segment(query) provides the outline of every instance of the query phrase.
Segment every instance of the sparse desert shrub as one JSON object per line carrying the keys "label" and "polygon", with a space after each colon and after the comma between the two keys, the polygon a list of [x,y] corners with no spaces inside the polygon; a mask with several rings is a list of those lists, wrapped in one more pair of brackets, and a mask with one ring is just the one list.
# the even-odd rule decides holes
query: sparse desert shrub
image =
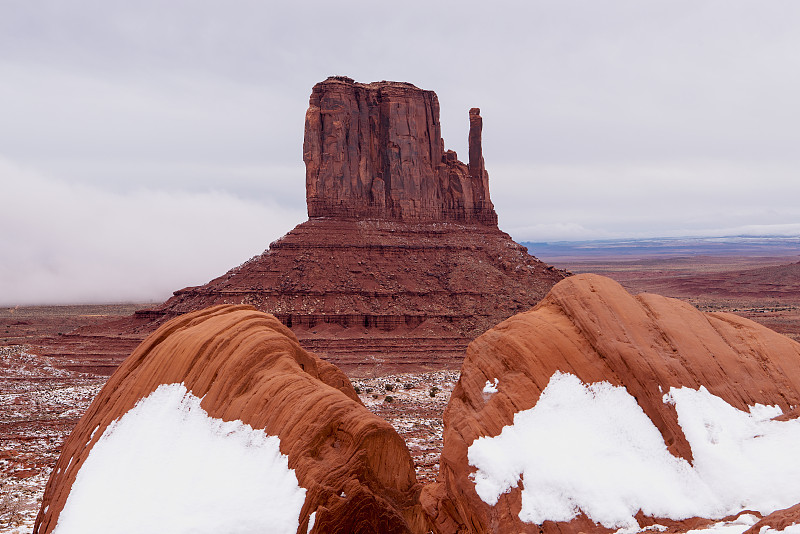
{"label": "sparse desert shrub", "polygon": [[354,386],[354,391],[355,389],[356,394],[361,394],[361,390],[360,387],[356,386]]}
{"label": "sparse desert shrub", "polygon": [[414,384],[409,382],[404,384],[404,389],[409,390],[414,388]]}
{"label": "sparse desert shrub", "polygon": [[431,387],[429,391],[429,395],[431,398],[435,397],[438,392],[440,391],[438,387],[434,386],[432,387]]}
{"label": "sparse desert shrub", "polygon": [[384,402],[389,403],[393,402],[394,400],[395,399],[391,396],[387,395],[384,400]]}
{"label": "sparse desert shrub", "polygon": [[386,391],[393,391],[394,389],[394,385],[392,384],[385,384],[384,387]]}

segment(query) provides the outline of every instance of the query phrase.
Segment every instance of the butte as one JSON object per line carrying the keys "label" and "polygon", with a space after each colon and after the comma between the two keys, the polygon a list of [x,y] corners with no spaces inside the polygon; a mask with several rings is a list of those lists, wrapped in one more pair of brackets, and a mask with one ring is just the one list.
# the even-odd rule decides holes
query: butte
{"label": "butte", "polygon": [[[358,83],[347,77],[335,76],[314,85],[305,119],[304,153],[308,220],[268,246],[266,251],[204,285],[174,291],[174,296],[157,308],[137,312],[133,317],[104,327],[106,331],[78,332],[73,339],[99,334],[101,339],[115,328],[134,345],[162,323],[178,315],[218,304],[246,304],[272,314],[294,331],[302,346],[350,372],[380,373],[460,366],[467,344],[495,324],[536,304],[567,273],[542,263],[498,228],[482,154],[482,120],[478,107],[469,111],[469,163],[459,161],[456,153],[443,147],[437,94],[403,82]],[[105,361],[101,357],[82,369],[109,373],[130,350]]]}

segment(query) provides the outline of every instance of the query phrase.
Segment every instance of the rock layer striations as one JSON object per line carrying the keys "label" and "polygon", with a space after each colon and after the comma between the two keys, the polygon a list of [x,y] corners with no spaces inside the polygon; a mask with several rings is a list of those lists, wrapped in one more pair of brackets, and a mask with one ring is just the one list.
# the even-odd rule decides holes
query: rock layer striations
{"label": "rock layer striations", "polygon": [[[421,532],[425,523],[418,504],[419,486],[408,449],[391,425],[368,411],[361,403],[346,376],[334,366],[302,350],[292,332],[273,317],[244,306],[219,306],[188,314],[168,322],[146,339],[111,377],[65,443],[48,485],[34,530],[38,534],[53,532],[79,473],[103,434],[143,399],[163,385],[180,384],[201,401],[200,405],[210,417],[225,421],[240,421],[280,440],[280,452],[288,456],[288,464],[307,493],[300,512],[298,532]],[[233,511],[225,524],[236,525],[239,519]],[[206,466],[197,464],[198,480]],[[147,516],[151,510],[137,510],[137,514]],[[129,443],[130,450],[137,450],[137,443]],[[161,477],[175,476],[168,470]],[[168,482],[152,480],[153,485]]]}
{"label": "rock layer striations", "polygon": [[381,219],[359,220],[316,218],[300,225],[274,243],[264,253],[203,286],[184,288],[158,309],[137,313],[138,328],[147,329],[151,323],[215,304],[247,304],[273,314],[293,330],[304,347],[353,372],[355,366],[403,369],[442,367],[458,368],[468,342],[501,320],[533,306],[565,274],[540,262],[496,227],[453,223],[411,223]]}
{"label": "rock layer striations", "polygon": [[458,161],[456,153],[445,149],[441,133],[438,98],[434,92],[422,90],[409,83],[389,82],[357,83],[347,77],[332,77],[314,86],[306,116],[303,158],[306,164],[307,205],[309,217],[375,218],[408,221],[457,221],[496,225],[497,217],[489,196],[488,175],[484,167],[481,145],[482,122],[479,108],[470,109],[469,165]]}
{"label": "rock layer striations", "polygon": [[[703,313],[683,302],[651,294],[631,295],[613,280],[595,275],[577,275],[558,283],[538,306],[502,322],[472,342],[444,415],[444,444],[437,483],[420,486],[407,447],[390,425],[365,409],[345,375],[334,366],[304,351],[280,320],[246,306],[218,306],[174,318],[153,334],[119,367],[70,436],[48,484],[34,533],[52,532],[93,450],[120,418],[163,384],[184,385],[211,417],[227,421],[241,421],[276,438],[306,495],[294,512],[298,532],[432,532],[441,534],[499,532],[565,533],[608,532],[620,527],[664,525],[677,532],[707,526],[727,515],[732,518],[748,509],[766,516],[752,531],[765,525],[781,528],[797,521],[800,492],[795,446],[800,388],[800,344],[741,317],[725,313]],[[570,389],[552,404],[552,387],[566,380],[585,389]],[[592,407],[613,390],[613,403]],[[596,432],[604,427],[614,431],[610,449],[607,436]],[[644,493],[657,495],[652,503],[641,499]],[[578,400],[579,410],[560,410]]]}

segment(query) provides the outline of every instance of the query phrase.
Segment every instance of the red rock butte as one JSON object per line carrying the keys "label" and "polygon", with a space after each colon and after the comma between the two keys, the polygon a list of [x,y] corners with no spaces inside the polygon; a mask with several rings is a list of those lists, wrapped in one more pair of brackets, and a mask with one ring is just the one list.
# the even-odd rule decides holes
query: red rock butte
{"label": "red rock butte", "polygon": [[[141,311],[123,324],[82,332],[59,341],[62,350],[84,355],[80,369],[109,374],[142,338],[171,317],[219,304],[247,304],[274,315],[294,331],[303,346],[352,371],[354,365],[381,371],[450,367],[458,368],[468,343],[493,325],[536,304],[565,273],[542,263],[498,228],[481,149],[482,121],[478,108],[469,109],[469,164],[460,163],[455,152],[443,148],[437,95],[407,83],[385,81],[363,84],[337,75],[313,86],[306,118],[303,156],[306,166],[306,188],[309,219],[269,246],[269,250],[202,286],[184,288],[158,308]],[[91,356],[99,347],[94,338],[107,343],[95,357]],[[107,352],[112,345],[121,347],[110,359]]]}
{"label": "red rock butte", "polygon": [[383,81],[364,84],[345,77],[331,77],[313,87],[306,118],[303,156],[306,166],[308,217],[372,218],[408,221],[450,221],[473,222],[497,226],[497,217],[490,199],[488,178],[482,154],[482,120],[478,107],[470,110],[469,165],[458,161],[456,153],[445,149],[441,133],[438,98],[434,92],[420,89],[409,83]]}

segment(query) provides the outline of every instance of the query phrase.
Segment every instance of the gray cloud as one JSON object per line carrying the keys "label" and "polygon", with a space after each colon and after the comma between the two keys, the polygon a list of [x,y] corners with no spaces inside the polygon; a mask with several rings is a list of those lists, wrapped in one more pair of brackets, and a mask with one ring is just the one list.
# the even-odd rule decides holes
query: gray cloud
{"label": "gray cloud", "polygon": [[[371,2],[156,1],[14,0],[0,4],[0,180],[5,204],[0,242],[15,254],[3,254],[0,300],[146,298],[189,284],[202,283],[261,250],[288,228],[278,220],[301,221],[305,210],[302,153],[303,118],[312,84],[332,74],[345,74],[361,81],[392,79],[409,81],[439,94],[445,143],[465,157],[469,107],[480,106],[484,120],[484,153],[502,226],[518,239],[546,240],[739,232],[797,233],[800,215],[791,200],[798,198],[800,57],[800,5],[791,0],[764,2],[729,0],[505,2],[405,2],[401,5]],[[159,237],[158,219],[173,212],[195,222],[179,231],[181,242],[202,247],[202,233],[225,233],[242,246],[216,263],[202,257],[183,262]],[[126,246],[87,223],[88,214],[115,220]],[[147,292],[124,282],[138,276],[152,280]],[[83,285],[81,272],[90,272],[108,284]],[[168,270],[141,258],[171,257]],[[140,228],[123,222],[153,211]],[[43,202],[42,198],[63,197],[67,205]],[[248,233],[261,217],[261,233]]]}
{"label": "gray cloud", "polygon": [[0,214],[0,251],[1,305],[162,300],[181,287],[202,284],[262,252],[275,237],[283,234],[304,219],[304,213],[271,203],[248,201],[220,191],[192,193],[145,189],[125,194],[110,192],[90,185],[74,184],[45,177],[7,161],[0,160],[0,174],[4,179],[4,192],[8,195]]}

